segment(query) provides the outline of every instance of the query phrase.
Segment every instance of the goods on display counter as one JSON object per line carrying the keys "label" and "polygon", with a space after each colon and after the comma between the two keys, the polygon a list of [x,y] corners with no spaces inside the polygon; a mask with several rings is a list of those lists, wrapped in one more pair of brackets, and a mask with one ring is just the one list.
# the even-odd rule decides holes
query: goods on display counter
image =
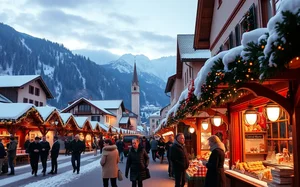
{"label": "goods on display counter", "polygon": [[268,165],[263,165],[266,163],[261,161],[247,162],[240,162],[238,161],[232,168],[232,170],[237,172],[243,174],[243,175],[239,175],[239,178],[244,175],[247,180],[248,177],[252,177],[261,181],[264,181],[267,186],[275,186],[273,187],[280,186],[280,187],[287,186],[291,186],[292,184],[293,174],[294,172],[292,167],[288,166],[279,165],[273,164],[272,166]]}

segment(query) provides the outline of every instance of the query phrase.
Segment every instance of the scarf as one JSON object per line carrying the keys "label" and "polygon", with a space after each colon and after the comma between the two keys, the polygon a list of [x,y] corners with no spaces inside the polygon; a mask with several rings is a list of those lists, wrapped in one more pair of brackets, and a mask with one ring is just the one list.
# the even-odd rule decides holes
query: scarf
{"label": "scarf", "polygon": [[216,143],[210,147],[210,151],[212,152],[214,150],[218,148],[224,151],[225,153],[225,147],[223,143],[221,142],[217,142],[219,143]]}
{"label": "scarf", "polygon": [[174,140],[174,144],[176,144],[183,148],[184,146],[185,145],[180,143],[176,140]]}

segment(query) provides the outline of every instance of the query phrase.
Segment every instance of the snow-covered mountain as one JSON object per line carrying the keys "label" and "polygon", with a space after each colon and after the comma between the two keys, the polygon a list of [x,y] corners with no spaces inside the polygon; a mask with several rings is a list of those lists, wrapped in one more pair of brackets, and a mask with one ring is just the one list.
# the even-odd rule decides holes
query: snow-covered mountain
{"label": "snow-covered mountain", "polygon": [[[43,39],[36,38],[16,31],[7,25],[0,23],[0,75],[28,75],[37,74],[41,75],[55,98],[48,101],[48,104],[61,108],[66,107],[68,102],[82,97],[97,99],[123,99],[126,108],[131,109],[131,83],[133,76],[132,72],[134,67],[124,60],[120,59],[105,65],[100,65],[81,55],[75,55],[69,50],[62,45]],[[141,94],[141,107],[152,105],[159,107],[163,107],[169,102],[169,98],[164,94],[165,82],[158,77],[152,74],[139,71],[142,67],[137,63]]]}
{"label": "snow-covered mountain", "polygon": [[147,56],[141,55],[126,54],[121,56],[118,56],[111,53],[107,51],[95,50],[75,50],[74,53],[83,55],[84,56],[88,57],[93,61],[101,65],[111,63],[117,61],[118,59],[122,59],[127,62],[131,65],[133,66],[135,60],[139,67],[140,71],[151,73],[157,76],[163,80],[165,82],[167,81],[168,77],[174,74],[176,69],[176,57],[174,56],[163,57],[161,58],[150,60]]}
{"label": "snow-covered mountain", "polygon": [[136,60],[139,69],[144,72],[151,73],[159,77],[165,82],[167,81],[168,77],[174,74],[176,69],[176,57],[174,56],[164,57],[157,59],[151,60],[147,57],[143,55],[138,55],[126,54],[118,58],[124,60],[130,64],[133,65]]}

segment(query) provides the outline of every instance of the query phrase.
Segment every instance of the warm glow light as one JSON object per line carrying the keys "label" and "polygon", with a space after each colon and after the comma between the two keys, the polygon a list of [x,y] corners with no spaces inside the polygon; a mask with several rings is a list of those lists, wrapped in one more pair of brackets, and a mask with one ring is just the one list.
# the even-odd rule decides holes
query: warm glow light
{"label": "warm glow light", "polygon": [[246,123],[250,125],[254,125],[256,123],[257,119],[257,113],[253,108],[253,107],[249,105],[248,108],[249,109],[245,111],[245,117]]}
{"label": "warm glow light", "polygon": [[201,124],[203,129],[206,130],[208,129],[208,122],[207,121],[203,121],[202,124]]}
{"label": "warm glow light", "polygon": [[219,127],[221,125],[222,121],[222,120],[221,116],[214,116],[213,119],[213,124],[217,127]]}
{"label": "warm glow light", "polygon": [[192,127],[188,127],[190,128],[188,129],[190,133],[194,133],[195,131],[196,130]]}
{"label": "warm glow light", "polygon": [[280,116],[280,107],[277,105],[271,102],[269,102],[266,106],[266,111],[268,119],[273,122],[278,120],[278,119]]}

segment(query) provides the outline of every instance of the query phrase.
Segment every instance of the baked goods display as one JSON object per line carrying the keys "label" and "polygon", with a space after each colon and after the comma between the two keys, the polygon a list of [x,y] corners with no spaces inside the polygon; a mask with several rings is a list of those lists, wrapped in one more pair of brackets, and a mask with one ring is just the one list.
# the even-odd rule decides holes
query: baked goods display
{"label": "baked goods display", "polygon": [[211,154],[211,152],[205,152],[205,153],[201,155],[201,158],[207,161],[209,158]]}
{"label": "baked goods display", "polygon": [[262,161],[246,162],[241,162],[237,161],[234,170],[259,179],[261,180],[263,179],[272,180],[271,169],[272,168],[268,167],[267,168],[263,165]]}

